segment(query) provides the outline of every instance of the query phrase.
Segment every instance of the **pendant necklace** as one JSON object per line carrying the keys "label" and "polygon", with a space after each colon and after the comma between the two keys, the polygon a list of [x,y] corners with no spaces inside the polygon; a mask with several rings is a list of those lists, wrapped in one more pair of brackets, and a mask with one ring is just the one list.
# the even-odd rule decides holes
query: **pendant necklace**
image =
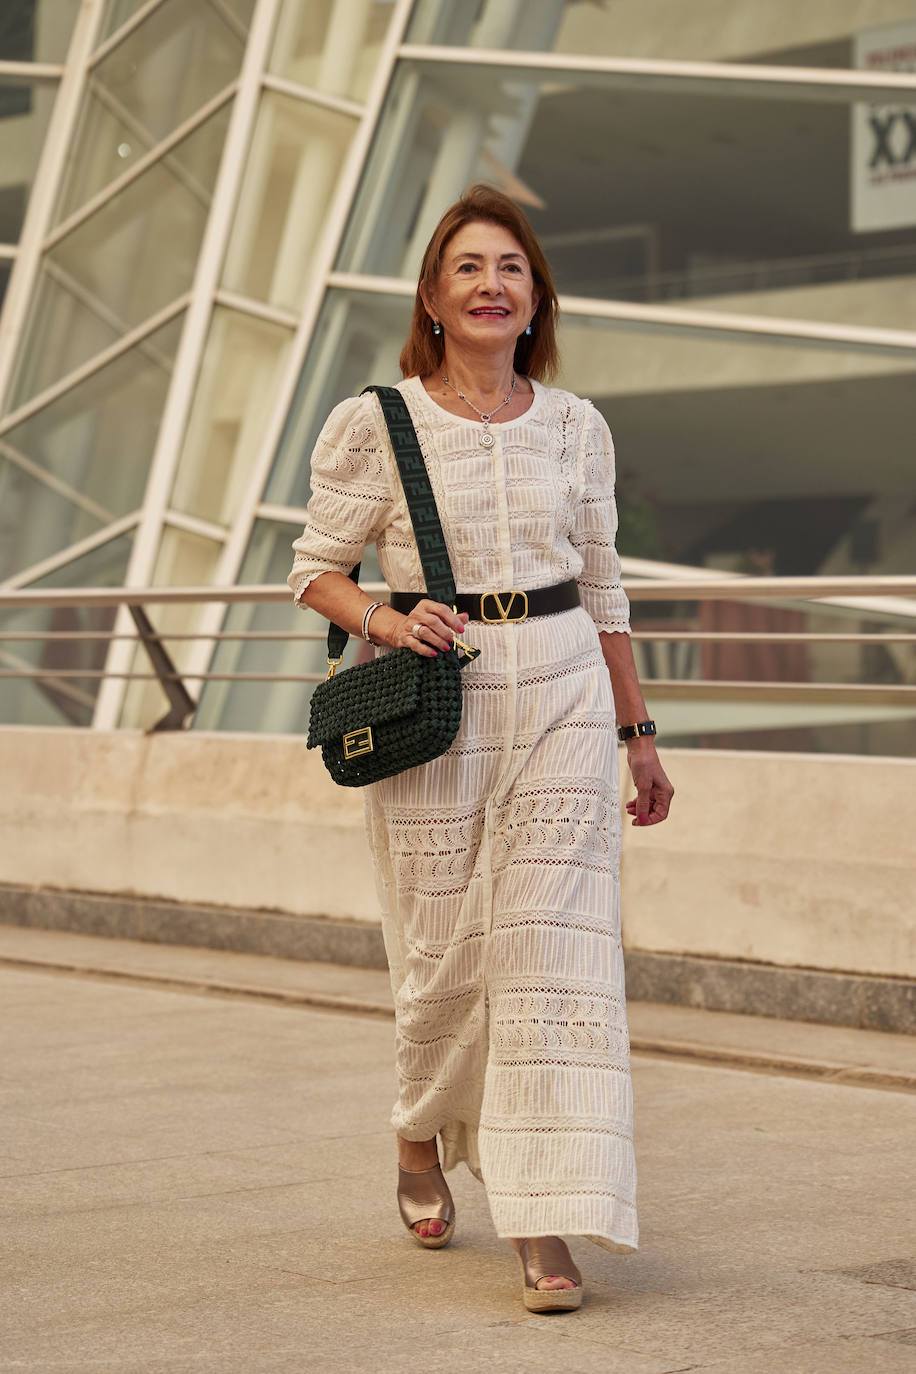
{"label": "pendant necklace", "polygon": [[509,404],[516,388],[517,379],[513,370],[512,382],[509,392],[501,403],[488,413],[484,413],[459,390],[444,374],[439,374],[445,384],[480,417],[484,427],[479,437],[479,445],[485,449],[492,449],[495,439],[489,428],[492,416]]}

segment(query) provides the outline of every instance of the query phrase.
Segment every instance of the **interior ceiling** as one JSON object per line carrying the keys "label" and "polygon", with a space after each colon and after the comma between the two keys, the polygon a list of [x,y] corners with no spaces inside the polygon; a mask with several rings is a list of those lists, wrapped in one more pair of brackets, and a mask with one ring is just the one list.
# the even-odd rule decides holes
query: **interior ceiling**
{"label": "interior ceiling", "polygon": [[[849,106],[625,91],[590,87],[545,92],[538,105],[518,174],[547,205],[530,213],[538,233],[547,234],[647,223],[657,226],[664,270],[684,267],[691,252],[729,260],[797,256],[916,241],[916,228],[869,236],[849,233]],[[817,381],[607,397],[593,394],[614,431],[619,466],[637,468],[640,488],[666,502],[711,502],[722,498],[756,500],[818,496],[861,498],[914,492],[916,387],[912,373]]]}
{"label": "interior ceiling", "polygon": [[637,474],[640,490],[668,503],[817,496],[903,495],[908,500],[916,499],[916,383],[910,374],[893,376],[690,392],[659,392],[648,396],[591,397],[606,416],[614,436],[619,471]]}
{"label": "interior ceiling", "polygon": [[688,250],[718,251],[726,258],[789,256],[916,241],[916,229],[856,236],[849,230],[849,109],[848,105],[602,89],[594,86],[542,94],[517,173],[545,203],[545,210],[531,212],[536,230],[544,234],[630,224],[654,224],[658,229],[664,267],[677,267]]}

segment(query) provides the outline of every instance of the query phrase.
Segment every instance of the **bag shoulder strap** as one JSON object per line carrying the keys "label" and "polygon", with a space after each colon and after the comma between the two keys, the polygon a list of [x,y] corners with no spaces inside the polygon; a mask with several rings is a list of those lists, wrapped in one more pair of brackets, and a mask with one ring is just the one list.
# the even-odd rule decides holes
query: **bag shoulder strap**
{"label": "bag shoulder strap", "polygon": [[[360,394],[375,393],[380,403],[405,496],[423,570],[427,594],[431,599],[452,605],[455,598],[455,584],[439,516],[422,452],[407,405],[400,391],[394,387],[371,385]],[[342,655],[350,633],[331,621],[328,634],[328,659],[339,659]],[[358,582],[360,563],[349,573],[353,581]]]}

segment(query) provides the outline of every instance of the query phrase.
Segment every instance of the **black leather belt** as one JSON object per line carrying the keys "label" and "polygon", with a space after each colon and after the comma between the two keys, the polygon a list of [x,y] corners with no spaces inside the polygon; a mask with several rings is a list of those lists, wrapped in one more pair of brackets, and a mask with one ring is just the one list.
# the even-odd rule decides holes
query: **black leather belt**
{"label": "black leather belt", "polygon": [[[548,615],[575,608],[580,604],[578,584],[575,578],[559,584],[526,592],[516,589],[503,592],[489,592],[474,594],[458,594],[454,600],[457,612],[469,614],[471,620],[489,623],[518,623],[530,617]],[[426,592],[391,592],[390,606],[401,613],[410,614],[419,601],[426,597]]]}

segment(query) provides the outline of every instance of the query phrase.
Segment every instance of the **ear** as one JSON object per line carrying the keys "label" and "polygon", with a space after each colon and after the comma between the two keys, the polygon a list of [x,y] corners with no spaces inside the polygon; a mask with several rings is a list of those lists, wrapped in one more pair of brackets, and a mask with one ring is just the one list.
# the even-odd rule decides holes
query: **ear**
{"label": "ear", "polygon": [[424,285],[419,288],[419,294],[424,307],[432,322],[439,318],[439,314],[437,310],[433,293],[428,290]]}

